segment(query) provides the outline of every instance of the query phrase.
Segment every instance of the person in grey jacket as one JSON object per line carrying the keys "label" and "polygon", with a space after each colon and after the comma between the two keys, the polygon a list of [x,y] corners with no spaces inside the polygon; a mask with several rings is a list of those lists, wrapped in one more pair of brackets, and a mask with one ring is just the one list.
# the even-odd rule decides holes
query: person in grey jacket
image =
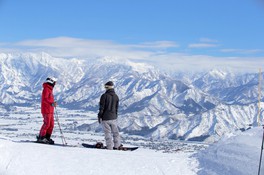
{"label": "person in grey jacket", "polygon": [[110,81],[105,84],[106,93],[102,94],[101,96],[99,105],[98,122],[101,123],[104,131],[106,144],[107,149],[121,149],[122,145],[121,144],[119,132],[118,127],[117,120],[118,114],[117,116],[119,104],[119,98],[115,92],[114,87],[114,85],[112,81]]}

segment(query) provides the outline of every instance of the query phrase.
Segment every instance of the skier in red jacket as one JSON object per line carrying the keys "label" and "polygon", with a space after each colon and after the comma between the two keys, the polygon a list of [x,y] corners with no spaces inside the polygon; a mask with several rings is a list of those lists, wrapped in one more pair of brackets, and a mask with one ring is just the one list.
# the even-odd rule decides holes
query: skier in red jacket
{"label": "skier in red jacket", "polygon": [[37,142],[50,144],[54,144],[54,141],[49,137],[51,137],[54,125],[54,107],[58,106],[57,105],[56,101],[54,101],[53,90],[57,80],[54,78],[47,78],[45,82],[43,84],[43,88],[41,102],[41,111],[43,118],[43,124],[40,131]]}

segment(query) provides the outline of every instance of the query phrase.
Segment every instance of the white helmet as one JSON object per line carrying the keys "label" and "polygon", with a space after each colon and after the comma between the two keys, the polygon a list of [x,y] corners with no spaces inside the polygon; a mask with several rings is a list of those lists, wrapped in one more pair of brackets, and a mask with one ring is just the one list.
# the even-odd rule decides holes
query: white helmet
{"label": "white helmet", "polygon": [[48,77],[45,82],[46,83],[50,83],[54,85],[55,85],[55,84],[57,80],[56,78],[52,77]]}

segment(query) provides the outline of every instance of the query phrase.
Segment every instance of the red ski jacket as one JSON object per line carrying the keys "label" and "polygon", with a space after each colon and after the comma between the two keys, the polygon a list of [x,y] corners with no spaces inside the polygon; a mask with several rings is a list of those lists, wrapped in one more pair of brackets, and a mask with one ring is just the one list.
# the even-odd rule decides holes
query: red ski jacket
{"label": "red ski jacket", "polygon": [[41,102],[41,113],[44,114],[53,114],[54,112],[54,106],[51,105],[54,103],[53,88],[52,86],[47,83],[43,83],[43,88]]}

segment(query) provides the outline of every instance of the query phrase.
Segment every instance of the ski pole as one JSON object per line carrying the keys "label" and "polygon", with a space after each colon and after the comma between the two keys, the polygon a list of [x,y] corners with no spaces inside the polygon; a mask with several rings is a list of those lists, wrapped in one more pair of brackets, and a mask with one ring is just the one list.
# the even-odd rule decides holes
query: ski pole
{"label": "ski pole", "polygon": [[260,168],[261,169],[262,155],[263,150],[264,136],[264,124],[263,126],[263,136],[262,141],[261,152],[260,157],[259,166],[258,175],[260,175],[260,170],[261,172]]}
{"label": "ski pole", "polygon": [[67,143],[62,131],[59,121],[58,112],[57,114],[56,106],[55,108],[55,118],[59,127],[60,132],[61,136],[62,142],[63,145],[67,145]]}

